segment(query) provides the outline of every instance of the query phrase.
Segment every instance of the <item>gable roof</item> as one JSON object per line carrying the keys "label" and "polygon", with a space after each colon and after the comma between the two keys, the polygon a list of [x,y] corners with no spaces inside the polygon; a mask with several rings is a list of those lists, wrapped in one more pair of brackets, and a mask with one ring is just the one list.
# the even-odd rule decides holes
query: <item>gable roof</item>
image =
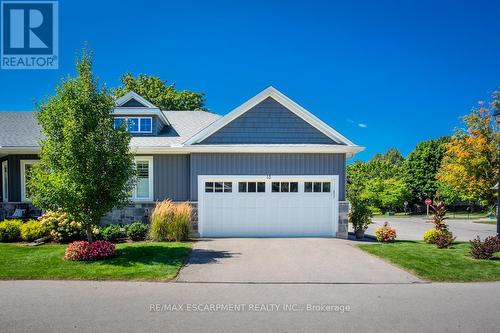
{"label": "gable roof", "polygon": [[324,134],[332,140],[351,147],[359,147],[361,151],[363,148],[356,145],[338,132],[322,121],[314,115],[293,101],[273,87],[270,86],[232,111],[216,122],[201,131],[186,142],[189,145],[199,143],[210,136],[266,99],[270,97],[272,98]]}
{"label": "gable roof", "polygon": [[150,108],[154,108],[158,109],[158,107],[157,107],[147,100],[135,92],[134,91],[130,91],[123,96],[117,99],[115,103],[116,107],[120,107],[124,105],[133,99],[143,105],[143,107]]}
{"label": "gable roof", "polygon": [[[139,95],[132,91],[117,100],[113,111],[114,115],[132,116],[140,114],[156,115],[168,125],[156,136],[133,136],[130,144],[136,153],[183,153],[198,152],[213,153],[217,152],[278,153],[346,153],[348,158],[365,149],[356,145],[305,109],[288,98],[273,87],[269,87],[223,117],[214,113],[203,111],[163,111]],[[339,144],[329,144],[325,143],[307,144],[207,144],[199,143],[267,98],[271,98],[299,117],[332,140]],[[30,154],[39,152],[40,129],[35,117],[35,112],[0,112],[0,155],[25,152]],[[123,107],[123,105],[133,99],[141,103],[146,107]]]}
{"label": "gable roof", "polygon": [[[153,104],[138,94],[133,91],[131,91],[116,100],[115,105],[116,105],[113,109],[113,114],[121,116],[136,116],[140,115],[151,116],[156,116],[160,119],[162,123],[168,126],[170,123],[161,110]],[[140,106],[130,106],[126,104],[131,104],[142,105]]]}

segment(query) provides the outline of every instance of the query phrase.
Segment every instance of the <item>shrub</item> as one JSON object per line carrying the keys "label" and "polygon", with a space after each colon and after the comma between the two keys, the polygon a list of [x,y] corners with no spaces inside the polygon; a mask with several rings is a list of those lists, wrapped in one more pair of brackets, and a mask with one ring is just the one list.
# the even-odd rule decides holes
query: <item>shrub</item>
{"label": "shrub", "polygon": [[187,203],[183,203],[178,205],[174,207],[174,214],[172,222],[168,226],[168,236],[169,240],[182,241],[188,240],[191,222],[191,216],[192,210],[191,206]]}
{"label": "shrub", "polygon": [[101,228],[100,233],[99,232],[100,237],[99,238],[115,243],[126,236],[125,230],[122,226],[114,224]]}
{"label": "shrub", "polygon": [[64,259],[74,261],[89,261],[94,260],[105,259],[110,258],[115,256],[115,245],[108,241],[104,240],[101,240],[90,243],[87,241],[76,241],[69,244],[65,250],[65,254]]}
{"label": "shrub", "polygon": [[379,228],[375,231],[375,235],[378,241],[383,242],[393,242],[396,238],[396,232],[395,228],[390,227],[386,221],[384,225],[384,226]]}
{"label": "shrub", "polygon": [[371,223],[372,213],[369,206],[368,201],[357,198],[353,198],[350,203],[351,203],[350,211],[348,216],[350,224],[352,224],[355,231],[365,231]]}
{"label": "shrub", "polygon": [[131,240],[136,241],[140,241],[145,240],[146,237],[148,232],[148,227],[146,224],[136,221],[138,222],[134,222],[127,227],[126,231],[127,235]]}
{"label": "shrub", "polygon": [[425,243],[430,244],[435,244],[435,240],[440,231],[434,228],[432,228],[428,230],[423,234],[423,239]]}
{"label": "shrub", "polygon": [[500,252],[500,238],[494,236],[490,236],[486,238],[483,242],[478,235],[474,240],[469,240],[470,248],[469,252],[472,257],[476,259],[491,259],[496,252]]}
{"label": "shrub", "polygon": [[148,236],[150,240],[159,241],[164,241],[168,240],[183,241],[188,239],[191,217],[191,207],[189,204],[185,203],[174,205],[171,200],[166,200],[157,203],[151,215],[151,223]]}
{"label": "shrub", "polygon": [[446,230],[440,230],[436,237],[435,238],[435,244],[438,248],[442,249],[443,248],[447,248],[452,245],[452,244],[455,239],[455,238],[452,233]]}
{"label": "shrub", "polygon": [[48,230],[45,225],[44,225],[37,220],[31,220],[21,225],[20,229],[21,237],[24,241],[32,242],[33,241],[48,235]]}
{"label": "shrub", "polygon": [[21,233],[20,229],[23,223],[22,221],[18,220],[9,220],[1,222],[0,223],[0,242],[9,242],[16,241],[20,240],[21,234]]}
{"label": "shrub", "polygon": [[55,212],[46,212],[43,216],[39,218],[40,223],[47,228],[49,235],[54,241],[63,243],[67,243],[76,240],[80,240],[85,238],[85,231],[83,227],[80,223],[70,220],[67,214],[61,211],[57,211]]}
{"label": "shrub", "polygon": [[163,200],[165,201],[157,202],[151,216],[151,222],[148,236],[151,240],[156,241],[164,241],[168,240],[168,235],[169,231],[168,224],[173,220],[174,212],[175,207],[171,200]]}

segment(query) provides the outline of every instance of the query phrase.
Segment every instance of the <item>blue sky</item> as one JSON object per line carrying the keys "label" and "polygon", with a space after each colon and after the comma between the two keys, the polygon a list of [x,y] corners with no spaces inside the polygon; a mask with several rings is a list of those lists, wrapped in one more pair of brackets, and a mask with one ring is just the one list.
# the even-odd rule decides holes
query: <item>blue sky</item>
{"label": "blue sky", "polygon": [[368,148],[356,158],[365,159],[394,145],[406,156],[419,141],[452,133],[453,128],[460,125],[459,117],[500,88],[500,34],[500,1],[281,1],[157,1],[60,1],[60,66],[59,70],[29,71],[0,71],[0,110],[32,110],[34,100],[40,100],[52,92],[61,77],[74,73],[75,54],[87,40],[95,55],[95,73],[109,86],[116,86],[124,72],[154,74],[174,84],[179,88],[205,92],[209,110],[222,114],[226,113],[271,84],[357,143]]}

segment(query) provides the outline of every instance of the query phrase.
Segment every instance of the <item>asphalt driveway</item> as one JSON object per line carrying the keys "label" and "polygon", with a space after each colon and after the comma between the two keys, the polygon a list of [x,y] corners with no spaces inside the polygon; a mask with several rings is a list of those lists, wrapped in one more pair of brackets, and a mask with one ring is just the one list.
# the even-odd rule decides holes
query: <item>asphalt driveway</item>
{"label": "asphalt driveway", "polygon": [[235,238],[231,239],[202,239],[195,243],[191,254],[186,265],[179,274],[177,282],[248,283],[410,283],[420,281],[416,277],[360,250],[355,246],[355,242],[337,239],[327,238]]}
{"label": "asphalt driveway", "polygon": [[[422,240],[422,236],[425,231],[433,227],[432,223],[425,218],[421,217],[375,217],[373,222],[369,227],[366,233],[370,235],[374,235],[375,230],[386,222],[396,229],[398,240]],[[496,226],[491,224],[474,223],[473,220],[450,220],[452,219],[446,221],[454,235],[457,237],[457,241],[467,241],[472,239],[479,235],[482,239],[496,234]]]}

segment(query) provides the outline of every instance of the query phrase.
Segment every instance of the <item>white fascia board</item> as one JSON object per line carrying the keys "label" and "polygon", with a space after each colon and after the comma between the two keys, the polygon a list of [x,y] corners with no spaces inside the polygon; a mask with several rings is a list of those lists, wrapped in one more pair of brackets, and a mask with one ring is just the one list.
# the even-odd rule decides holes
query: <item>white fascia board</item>
{"label": "white fascia board", "polygon": [[118,116],[157,116],[164,124],[168,126],[170,124],[164,113],[159,109],[157,108],[124,108],[116,107],[118,108],[114,108],[112,114]]}
{"label": "white fascia board", "polygon": [[135,99],[146,107],[149,108],[157,108],[157,107],[147,100],[138,94],[133,91],[130,91],[123,96],[119,98],[115,101],[115,105],[119,107],[120,106],[121,106],[127,102],[132,99]]}
{"label": "white fascia board", "polygon": [[192,145],[194,146],[170,147],[147,147],[143,146],[139,147],[132,147],[133,152],[137,154],[178,154],[201,153],[343,153],[354,156],[357,153],[365,149],[359,146],[335,145]]}
{"label": "white fascia board", "polygon": [[200,142],[216,132],[226,125],[246,112],[267,98],[271,97],[308,123],[333,140],[349,146],[356,146],[355,144],[315,116],[304,108],[297,104],[273,87],[270,86],[229,113],[204,129],[185,142],[186,145],[189,145]]}
{"label": "white fascia board", "polygon": [[[131,146],[130,148],[133,154],[179,154],[202,153],[339,153],[346,154],[347,158],[351,158],[366,148],[359,146],[335,145],[202,145],[186,146],[174,145],[172,146]],[[0,155],[19,154],[40,154],[40,147],[10,147],[0,146]]]}

